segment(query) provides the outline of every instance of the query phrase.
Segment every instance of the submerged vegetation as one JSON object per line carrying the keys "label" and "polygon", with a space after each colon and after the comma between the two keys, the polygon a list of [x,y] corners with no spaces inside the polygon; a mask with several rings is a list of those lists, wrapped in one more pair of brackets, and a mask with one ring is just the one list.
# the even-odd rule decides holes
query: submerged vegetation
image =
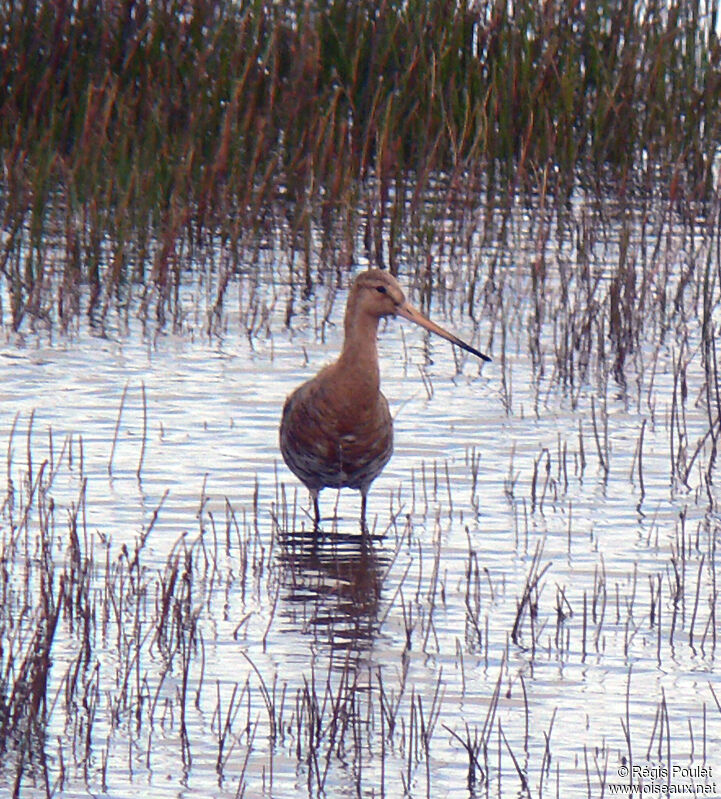
{"label": "submerged vegetation", "polygon": [[676,205],[711,199],[715,188],[715,161],[721,136],[721,71],[716,0],[637,3],[575,2],[345,2],[154,2],[78,0],[60,3],[10,2],[0,10],[0,131],[2,240],[0,265],[10,298],[9,321],[18,330],[26,316],[47,315],[51,282],[57,319],[74,315],[73,288],[89,285],[91,311],[106,308],[109,296],[133,282],[152,288],[168,301],[190,260],[204,262],[203,244],[223,246],[231,270],[241,270],[258,248],[276,244],[293,256],[292,279],[311,287],[329,265],[343,269],[361,257],[396,271],[415,243],[423,270],[437,219],[464,208],[507,206],[520,191],[531,190],[565,203],[579,186],[603,196],[611,180],[613,195],[660,193]]}

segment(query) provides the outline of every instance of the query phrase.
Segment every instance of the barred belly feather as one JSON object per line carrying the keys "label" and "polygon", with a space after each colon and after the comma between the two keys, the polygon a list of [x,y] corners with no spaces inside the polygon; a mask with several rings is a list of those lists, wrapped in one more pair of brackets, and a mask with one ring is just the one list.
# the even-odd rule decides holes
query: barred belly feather
{"label": "barred belly feather", "polygon": [[283,458],[293,473],[311,490],[320,490],[325,487],[366,490],[388,462],[393,452],[393,429],[388,404],[384,396],[378,392],[370,406],[359,407],[350,415],[337,411],[345,404],[336,397],[330,398],[322,381],[309,381],[298,388],[286,401],[282,416],[280,442]]}

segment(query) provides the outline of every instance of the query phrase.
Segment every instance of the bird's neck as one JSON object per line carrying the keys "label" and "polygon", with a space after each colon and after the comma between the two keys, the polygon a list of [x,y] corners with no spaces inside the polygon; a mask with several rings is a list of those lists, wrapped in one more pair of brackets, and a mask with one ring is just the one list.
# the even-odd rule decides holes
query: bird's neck
{"label": "bird's neck", "polygon": [[350,317],[346,316],[344,345],[338,363],[340,368],[354,374],[358,377],[362,376],[366,384],[372,384],[373,390],[378,390],[380,381],[377,348],[377,336],[378,318],[363,314],[358,314]]}

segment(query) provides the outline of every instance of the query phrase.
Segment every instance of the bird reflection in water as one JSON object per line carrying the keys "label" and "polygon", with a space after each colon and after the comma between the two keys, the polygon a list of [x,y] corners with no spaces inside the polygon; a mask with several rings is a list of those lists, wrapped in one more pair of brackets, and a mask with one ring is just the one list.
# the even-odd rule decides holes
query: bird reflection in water
{"label": "bird reflection in water", "polygon": [[337,533],[331,537],[318,540],[313,532],[285,532],[278,530],[280,546],[277,556],[280,563],[283,606],[281,613],[293,626],[311,634],[318,643],[328,645],[333,655],[341,655],[337,662],[341,662],[347,657],[360,662],[371,647],[379,626],[378,618],[381,598],[382,580],[389,558],[369,544],[366,538],[352,534]]}

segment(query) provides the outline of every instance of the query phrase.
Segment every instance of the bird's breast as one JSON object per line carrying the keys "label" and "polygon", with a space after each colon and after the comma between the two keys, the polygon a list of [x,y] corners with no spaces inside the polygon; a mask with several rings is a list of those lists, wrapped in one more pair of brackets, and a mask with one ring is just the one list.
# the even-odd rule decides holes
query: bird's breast
{"label": "bird's breast", "polygon": [[393,436],[392,423],[387,401],[377,387],[357,380],[352,383],[341,380],[324,379],[322,374],[301,386],[286,400],[281,427],[281,451],[286,462],[293,472],[312,490],[328,486],[361,488],[370,484],[391,457]]}

